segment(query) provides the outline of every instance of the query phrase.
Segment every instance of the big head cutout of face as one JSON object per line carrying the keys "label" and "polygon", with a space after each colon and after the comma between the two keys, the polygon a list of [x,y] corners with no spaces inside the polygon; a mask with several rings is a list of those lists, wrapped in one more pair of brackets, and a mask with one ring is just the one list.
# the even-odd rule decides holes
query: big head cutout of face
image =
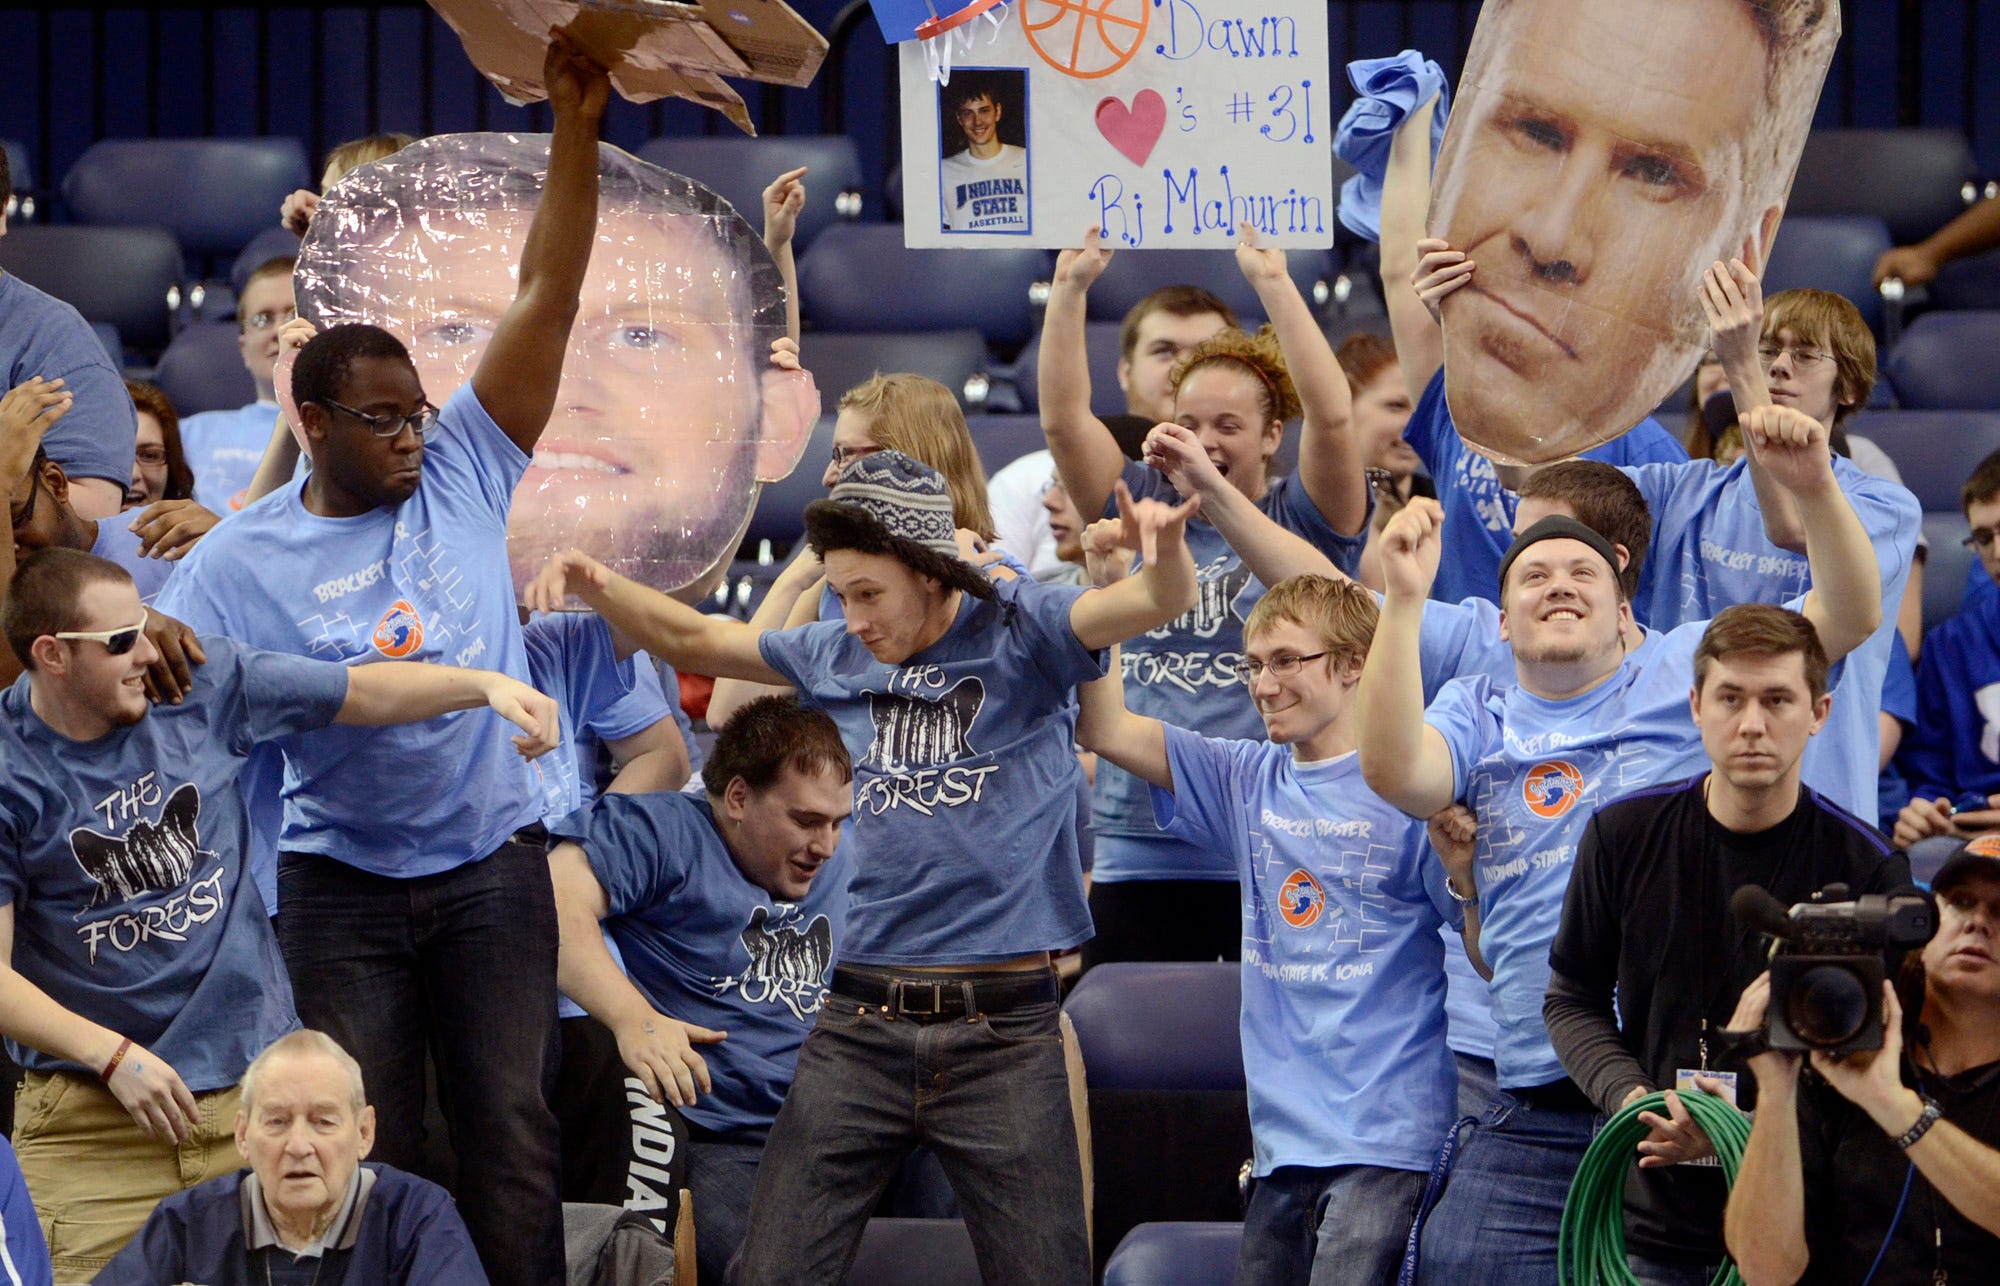
{"label": "big head cutout of face", "polygon": [[1707,341],[1698,292],[1704,268],[1754,246],[1758,264],[1765,263],[1841,25],[1836,0],[1488,0],[1480,15],[1437,164],[1428,228],[1476,263],[1474,277],[1442,302],[1447,404],[1467,445],[1503,463],[1540,463],[1574,454],[1627,432],[1688,376]]}
{"label": "big head cutout of face", "polygon": [[[692,181],[600,144],[600,221],[554,411],[513,501],[507,544],[517,588],[559,550],[578,546],[631,578],[664,590],[692,583],[736,549],[760,485],[791,472],[810,432],[811,418],[789,414],[793,398],[765,395],[788,378],[765,365],[771,342],[785,333],[783,282],[760,237],[720,198]],[[516,293],[521,252],[546,172],[548,136],[475,134],[433,137],[350,173],[325,196],[302,251],[296,280],[302,312],[321,327],[361,320],[383,326],[407,343],[427,397],[440,406],[469,378]]]}

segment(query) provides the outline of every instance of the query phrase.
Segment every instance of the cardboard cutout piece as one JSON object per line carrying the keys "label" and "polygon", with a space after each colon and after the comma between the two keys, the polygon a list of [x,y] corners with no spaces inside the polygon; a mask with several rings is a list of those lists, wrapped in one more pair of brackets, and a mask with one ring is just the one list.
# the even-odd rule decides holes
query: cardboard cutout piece
{"label": "cardboard cutout piece", "polygon": [[[600,143],[599,228],[551,420],[514,495],[507,540],[517,589],[563,548],[581,547],[625,575],[663,590],[689,585],[733,553],[763,482],[789,474],[808,439],[818,405],[807,376],[769,367],[770,344],[785,334],[785,297],[779,271],[759,236],[719,196],[691,181]],[[301,314],[321,328],[362,321],[385,327],[408,346],[427,397],[440,406],[470,378],[515,294],[522,246],[546,176],[548,135],[467,134],[432,137],[351,172],[324,196],[301,250],[294,283]]]}
{"label": "cardboard cutout piece", "polygon": [[810,85],[828,50],[827,41],[782,0],[702,0],[692,4],[665,0],[430,0],[432,6],[460,37],[471,61],[511,103],[523,104],[547,98],[541,76],[550,30],[562,29],[609,74],[612,85],[624,98],[641,104],[669,96],[687,99],[721,112],[747,133],[756,134],[742,99],[719,78],[727,76],[797,87]]}
{"label": "cardboard cutout piece", "polygon": [[1709,264],[1749,253],[1765,264],[1841,26],[1837,0],[1491,0],[1482,9],[1437,163],[1428,227],[1476,263],[1471,282],[1442,301],[1446,399],[1460,434],[1470,447],[1502,463],[1541,463],[1575,454],[1627,432],[1687,378],[1708,341],[1698,291]]}
{"label": "cardboard cutout piece", "polygon": [[[932,80],[920,42],[899,45],[906,241],[909,246],[1071,246],[1095,223],[1114,248],[1231,248],[1244,220],[1257,225],[1267,245],[1317,249],[1332,245],[1335,219],[1330,147],[1334,97],[1328,79],[1326,6],[1309,0],[1012,0],[990,36],[982,25],[967,51],[953,53],[948,84]],[[875,1],[885,31],[901,29],[912,8]],[[965,7],[938,0],[940,15]]]}

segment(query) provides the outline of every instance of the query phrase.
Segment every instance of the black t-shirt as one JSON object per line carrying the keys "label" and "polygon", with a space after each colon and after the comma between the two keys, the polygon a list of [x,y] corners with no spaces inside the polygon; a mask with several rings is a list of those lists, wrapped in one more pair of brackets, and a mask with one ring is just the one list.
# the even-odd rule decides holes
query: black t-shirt
{"label": "black t-shirt", "polygon": [[[1742,991],[1768,964],[1755,934],[1738,926],[1730,911],[1730,896],[1743,884],[1757,884],[1787,905],[1805,900],[1828,883],[1846,883],[1854,894],[1884,892],[1911,884],[1908,862],[1877,831],[1804,787],[1792,815],[1762,833],[1736,834],[1716,822],[1705,805],[1704,776],[1623,798],[1597,810],[1580,843],[1550,961],[1557,974],[1597,991],[1615,984],[1620,1033],[1653,1085],[1672,1089],[1678,1068],[1700,1068],[1703,1036],[1726,1027]],[[1635,1168],[1626,1189],[1628,1244],[1650,1253],[1681,1258],[1719,1259],[1726,1188],[1720,1168],[1687,1166],[1642,1171]],[[1755,1089],[1747,1075],[1738,1080],[1738,1105],[1750,1110]],[[1712,1038],[1708,1066],[1717,1066]]]}
{"label": "black t-shirt", "polygon": [[[1817,1286],[1860,1286],[1881,1253],[1875,1283],[1929,1283],[1940,1266],[1951,1284],[2000,1282],[2000,1239],[1983,1230],[1937,1195],[1921,1171],[1911,1175],[1912,1163],[1872,1119],[1809,1071],[1801,1072],[1799,1119],[1809,1265],[1802,1282]],[[1906,1060],[1902,1078],[1937,1100],[1946,1119],[1989,1147],[2000,1147],[2000,1062],[1972,1069],[1956,1077],[1917,1076]],[[1894,1219],[1899,1200],[1904,1208],[1900,1219]],[[1909,1185],[1907,1200],[1901,1200],[1906,1178]]]}

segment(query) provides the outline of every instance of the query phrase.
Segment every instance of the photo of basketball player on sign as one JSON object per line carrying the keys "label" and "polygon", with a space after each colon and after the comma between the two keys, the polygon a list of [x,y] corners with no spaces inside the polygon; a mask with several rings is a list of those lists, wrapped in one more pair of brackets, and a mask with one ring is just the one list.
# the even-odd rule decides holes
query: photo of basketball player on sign
{"label": "photo of basketball player on sign", "polygon": [[938,89],[942,152],[940,162],[940,217],[944,232],[1030,233],[1032,225],[1029,196],[1027,82],[1026,70],[965,69],[954,73],[949,84]]}

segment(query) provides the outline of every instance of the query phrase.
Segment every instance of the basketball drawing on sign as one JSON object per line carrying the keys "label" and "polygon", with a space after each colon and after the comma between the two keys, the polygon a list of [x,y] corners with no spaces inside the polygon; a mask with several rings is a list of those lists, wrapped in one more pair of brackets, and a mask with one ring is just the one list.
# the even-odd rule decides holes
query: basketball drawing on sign
{"label": "basketball drawing on sign", "polygon": [[1141,48],[1147,27],[1150,6],[1146,0],[1023,0],[1022,26],[1032,49],[1051,67],[1065,75],[1082,79],[1098,79],[1124,68]]}

